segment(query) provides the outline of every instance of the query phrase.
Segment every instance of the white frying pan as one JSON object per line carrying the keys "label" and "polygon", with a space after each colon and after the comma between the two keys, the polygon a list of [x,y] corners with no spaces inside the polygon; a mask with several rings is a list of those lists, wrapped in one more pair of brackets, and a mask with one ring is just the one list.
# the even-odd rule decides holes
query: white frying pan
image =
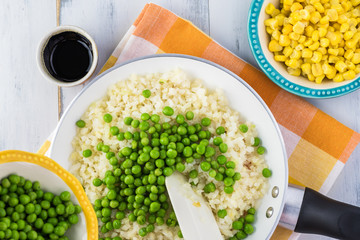
{"label": "white frying pan", "polygon": [[359,208],[333,201],[326,198],[310,189],[303,189],[288,187],[288,173],[286,153],[282,137],[278,126],[272,114],[264,102],[254,90],[243,80],[223,67],[208,61],[190,56],[170,54],[149,56],[123,63],[103,73],[84,88],[68,107],[57,127],[50,151],[50,157],[56,161],[66,169],[70,169],[68,159],[72,151],[71,142],[76,133],[75,123],[83,114],[91,103],[105,96],[108,87],[126,78],[133,73],[144,74],[151,72],[163,72],[179,67],[192,77],[200,78],[209,89],[221,88],[228,99],[231,107],[237,111],[244,117],[255,124],[264,145],[267,149],[266,160],[273,172],[273,176],[269,179],[270,187],[257,211],[255,227],[255,232],[246,239],[257,239],[255,240],[269,239],[279,222],[286,227],[299,232],[316,233],[344,239],[360,239],[360,212]]}

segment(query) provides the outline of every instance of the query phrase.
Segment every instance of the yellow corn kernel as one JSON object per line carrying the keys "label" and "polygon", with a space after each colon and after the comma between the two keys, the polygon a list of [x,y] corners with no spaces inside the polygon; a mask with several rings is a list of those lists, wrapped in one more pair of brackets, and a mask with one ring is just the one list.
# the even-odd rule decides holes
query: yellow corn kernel
{"label": "yellow corn kernel", "polygon": [[310,49],[314,51],[318,49],[320,44],[319,44],[318,40],[317,42],[315,42],[309,46],[309,50]]}
{"label": "yellow corn kernel", "polygon": [[322,54],[320,52],[316,51],[315,52],[314,50],[313,55],[311,59],[313,61],[311,62],[318,63],[322,60]]}
{"label": "yellow corn kernel", "polygon": [[342,23],[340,28],[340,32],[345,33],[349,28],[350,27],[348,23]]}
{"label": "yellow corn kernel", "polygon": [[301,64],[301,61],[300,61],[296,59],[291,59],[288,61],[288,65],[286,65],[292,68],[299,68]]}
{"label": "yellow corn kernel", "polygon": [[266,27],[266,32],[271,35],[272,34],[274,30],[272,28],[268,27]]}
{"label": "yellow corn kernel", "polygon": [[357,41],[356,41],[352,39],[347,41],[346,42],[345,44],[347,48],[352,49],[356,48]]}
{"label": "yellow corn kernel", "polygon": [[314,4],[315,9],[320,13],[324,13],[325,10],[323,6],[320,2],[318,2]]}
{"label": "yellow corn kernel", "polygon": [[297,50],[294,50],[290,56],[291,59],[300,59],[301,57],[301,52]]}
{"label": "yellow corn kernel", "polygon": [[271,15],[276,8],[275,7],[272,3],[270,3],[266,6],[265,11],[268,15]]}
{"label": "yellow corn kernel", "polygon": [[343,8],[346,12],[350,10],[352,7],[352,6],[351,2],[348,2],[346,1],[341,4]]}
{"label": "yellow corn kernel", "polygon": [[359,74],[360,72],[360,65],[356,65],[356,66],[355,70],[354,70],[356,74]]}
{"label": "yellow corn kernel", "polygon": [[297,33],[298,34],[302,34],[304,32],[305,28],[305,24],[299,21],[298,22],[297,21],[293,27],[293,32]]}
{"label": "yellow corn kernel", "polygon": [[306,39],[307,38],[303,35],[301,35],[298,41],[300,43],[304,43]]}
{"label": "yellow corn kernel", "polygon": [[356,74],[355,71],[351,70],[348,71],[343,74],[344,81],[345,80],[349,80],[354,79]]}
{"label": "yellow corn kernel", "polygon": [[312,58],[313,53],[310,49],[306,48],[302,51],[302,58]]}
{"label": "yellow corn kernel", "polygon": [[327,16],[322,17],[320,20],[320,24],[328,24],[330,19],[329,16],[325,15]]}
{"label": "yellow corn kernel", "polygon": [[310,13],[309,11],[305,9],[301,9],[299,12],[300,16],[301,16],[302,20],[309,21],[310,19]]}
{"label": "yellow corn kernel", "polygon": [[299,40],[300,36],[300,34],[293,32],[292,31],[289,35],[289,36],[291,40],[295,40],[295,41]]}
{"label": "yellow corn kernel", "polygon": [[319,12],[313,12],[311,13],[310,22],[314,24],[315,24],[319,22],[321,18],[321,16]]}
{"label": "yellow corn kernel", "polygon": [[303,9],[303,7],[300,3],[296,2],[293,4],[292,3],[291,9],[290,7],[291,12],[295,12],[295,11]]}
{"label": "yellow corn kernel", "polygon": [[288,67],[287,70],[290,75],[296,76],[300,76],[301,72],[300,68],[295,69]]}
{"label": "yellow corn kernel", "polygon": [[319,33],[319,37],[323,37],[326,36],[327,32],[327,28],[319,27],[321,28],[318,28]]}
{"label": "yellow corn kernel", "polygon": [[273,16],[273,18],[280,14],[281,13],[279,9],[275,9],[271,15],[272,18]]}
{"label": "yellow corn kernel", "polygon": [[342,61],[339,61],[335,63],[335,68],[341,73],[342,73],[347,69],[347,65]]}
{"label": "yellow corn kernel", "polygon": [[294,12],[290,14],[289,19],[289,23],[293,24],[293,25],[298,22],[301,21],[301,17],[299,13],[300,12]]}
{"label": "yellow corn kernel", "polygon": [[343,24],[348,22],[348,17],[346,15],[342,14],[339,16],[338,22],[339,24]]}
{"label": "yellow corn kernel", "polygon": [[284,55],[278,55],[274,56],[275,61],[281,62],[285,62],[286,60],[286,56]]}
{"label": "yellow corn kernel", "polygon": [[355,32],[351,31],[346,31],[344,34],[344,40],[347,40],[345,41],[349,40],[354,36]]}
{"label": "yellow corn kernel", "polygon": [[268,18],[270,19],[266,19],[264,22],[265,26],[271,27],[271,28],[275,30],[276,29],[278,28],[278,22],[277,20],[273,18]]}
{"label": "yellow corn kernel", "polygon": [[321,84],[322,80],[326,77],[325,76],[323,73],[322,75],[315,78],[315,83],[320,84]]}
{"label": "yellow corn kernel", "polygon": [[336,10],[339,14],[344,12],[344,10],[341,4],[337,3],[338,4],[333,4],[332,3],[331,8]]}
{"label": "yellow corn kernel", "polygon": [[290,24],[286,24],[286,26],[285,24],[282,30],[282,33],[286,35],[288,35],[292,32],[293,28],[294,27]]}
{"label": "yellow corn kernel", "polygon": [[339,58],[336,56],[330,55],[328,59],[328,62],[331,63],[335,63],[339,61]]}
{"label": "yellow corn kernel", "polygon": [[292,5],[293,4],[293,0],[284,0],[283,3],[285,5]]}
{"label": "yellow corn kernel", "polygon": [[278,22],[278,26],[283,26],[284,25],[285,15],[281,14],[278,14],[275,18]]}
{"label": "yellow corn kernel", "polygon": [[360,4],[360,0],[351,0],[352,5],[355,7]]}
{"label": "yellow corn kernel", "polygon": [[280,51],[284,48],[275,40],[271,40],[269,44],[269,47],[268,47],[271,52],[275,52]]}
{"label": "yellow corn kernel", "polygon": [[281,34],[279,38],[279,44],[284,47],[289,46],[291,42],[291,41],[288,35],[285,35]]}
{"label": "yellow corn kernel", "polygon": [[319,31],[317,30],[315,30],[312,35],[312,40],[315,42],[319,40]]}
{"label": "yellow corn kernel", "polygon": [[287,57],[288,57],[292,54],[293,50],[291,47],[285,47],[283,51],[283,54]]}
{"label": "yellow corn kernel", "polygon": [[324,58],[324,55],[328,54],[327,53],[327,49],[322,47],[320,47],[316,50],[319,52],[323,55]]}
{"label": "yellow corn kernel", "polygon": [[329,48],[328,51],[329,54],[336,56],[339,54],[339,49],[337,49]]}
{"label": "yellow corn kernel", "polygon": [[321,38],[320,41],[320,46],[326,48],[324,47],[328,47],[330,43],[329,39],[325,38]]}
{"label": "yellow corn kernel", "polygon": [[311,45],[312,43],[313,45],[313,42],[311,38],[310,38],[304,42],[303,45],[307,47]]}
{"label": "yellow corn kernel", "polygon": [[360,63],[360,53],[356,52],[355,51],[354,55],[351,60],[353,62],[351,63],[358,64]]}
{"label": "yellow corn kernel", "polygon": [[334,22],[338,20],[338,12],[334,9],[331,9],[327,10],[327,12],[326,16],[330,17],[329,18],[329,21]]}
{"label": "yellow corn kernel", "polygon": [[303,44],[299,43],[295,48],[295,50],[299,51],[300,52],[305,48]]}
{"label": "yellow corn kernel", "polygon": [[344,56],[345,50],[342,48],[338,48],[339,52],[338,51],[338,56]]}
{"label": "yellow corn kernel", "polygon": [[309,80],[314,82],[315,80],[315,76],[311,73],[310,72],[307,76]]}
{"label": "yellow corn kernel", "polygon": [[334,82],[342,82],[344,79],[342,74],[336,74],[336,75],[333,79]]}
{"label": "yellow corn kernel", "polygon": [[345,63],[346,64],[348,69],[350,70],[354,70],[356,68],[355,64],[350,61],[347,60]]}
{"label": "yellow corn kernel", "polygon": [[295,40],[291,40],[291,42],[290,47],[294,49],[295,49],[295,48],[298,44],[299,43]]}
{"label": "yellow corn kernel", "polygon": [[311,73],[311,67],[310,63],[305,63],[301,65],[301,69],[303,73],[307,74]]}
{"label": "yellow corn kernel", "polygon": [[324,74],[322,68],[321,64],[319,63],[315,63],[311,65],[312,70],[312,74],[316,77],[320,76]]}
{"label": "yellow corn kernel", "polygon": [[351,60],[353,58],[354,54],[355,53],[351,50],[347,50],[344,55],[344,56],[347,60]]}
{"label": "yellow corn kernel", "polygon": [[317,10],[311,5],[307,5],[303,8],[308,11],[309,11],[309,13],[315,12]]}
{"label": "yellow corn kernel", "polygon": [[314,28],[310,25],[308,25],[305,29],[305,34],[307,37],[311,37],[314,30]]}
{"label": "yellow corn kernel", "polygon": [[280,36],[281,34],[279,30],[274,30],[272,34],[271,33],[272,38],[278,41],[279,41]]}

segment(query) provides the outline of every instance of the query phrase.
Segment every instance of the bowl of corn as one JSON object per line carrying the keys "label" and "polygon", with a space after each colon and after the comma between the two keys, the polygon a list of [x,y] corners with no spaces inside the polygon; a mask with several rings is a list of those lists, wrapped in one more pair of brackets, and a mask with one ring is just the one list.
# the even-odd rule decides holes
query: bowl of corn
{"label": "bowl of corn", "polygon": [[248,20],[248,36],[251,49],[254,56],[260,67],[271,80],[284,89],[297,95],[312,98],[328,98],[340,96],[354,91],[360,87],[360,0],[253,0],[250,9]]}

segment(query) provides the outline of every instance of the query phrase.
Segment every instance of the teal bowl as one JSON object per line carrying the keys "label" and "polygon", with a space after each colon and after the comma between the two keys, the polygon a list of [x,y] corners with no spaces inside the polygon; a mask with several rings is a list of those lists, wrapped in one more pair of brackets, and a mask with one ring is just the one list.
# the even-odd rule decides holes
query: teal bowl
{"label": "teal bowl", "polygon": [[274,54],[268,50],[268,44],[270,40],[270,36],[267,33],[263,21],[270,17],[265,13],[265,9],[268,4],[271,3],[278,8],[281,0],[253,0],[250,7],[248,18],[248,38],[251,50],[258,64],[264,73],[276,84],[287,91],[300,96],[310,98],[331,98],[344,95],[354,91],[360,88],[360,75],[358,74],[355,79],[341,82],[334,82],[325,78],[321,84],[317,84],[301,76],[293,76],[287,73],[285,64],[274,61]]}

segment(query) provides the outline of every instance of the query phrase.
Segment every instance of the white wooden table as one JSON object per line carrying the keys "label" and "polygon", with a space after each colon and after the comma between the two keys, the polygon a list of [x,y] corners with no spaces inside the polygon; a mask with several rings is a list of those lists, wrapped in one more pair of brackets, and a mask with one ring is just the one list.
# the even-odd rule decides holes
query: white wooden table
{"label": "white wooden table", "polygon": [[[36,66],[35,55],[37,45],[42,36],[57,25],[76,25],[86,30],[95,40],[98,46],[99,54],[98,72],[115,47],[147,2],[146,0],[32,0],[0,0],[0,150],[17,149],[34,152],[55,127],[59,117],[74,96],[81,90],[82,86],[63,89],[45,81],[41,76]],[[247,15],[251,0],[152,0],[156,3],[191,21],[225,47],[250,63],[256,65],[255,60],[250,51],[246,35]],[[360,90],[339,98],[324,100],[307,100],[356,131],[360,131]],[[339,200],[360,206],[360,151],[359,146],[349,160],[329,195]],[[317,236],[306,236],[301,239],[321,239]]]}

